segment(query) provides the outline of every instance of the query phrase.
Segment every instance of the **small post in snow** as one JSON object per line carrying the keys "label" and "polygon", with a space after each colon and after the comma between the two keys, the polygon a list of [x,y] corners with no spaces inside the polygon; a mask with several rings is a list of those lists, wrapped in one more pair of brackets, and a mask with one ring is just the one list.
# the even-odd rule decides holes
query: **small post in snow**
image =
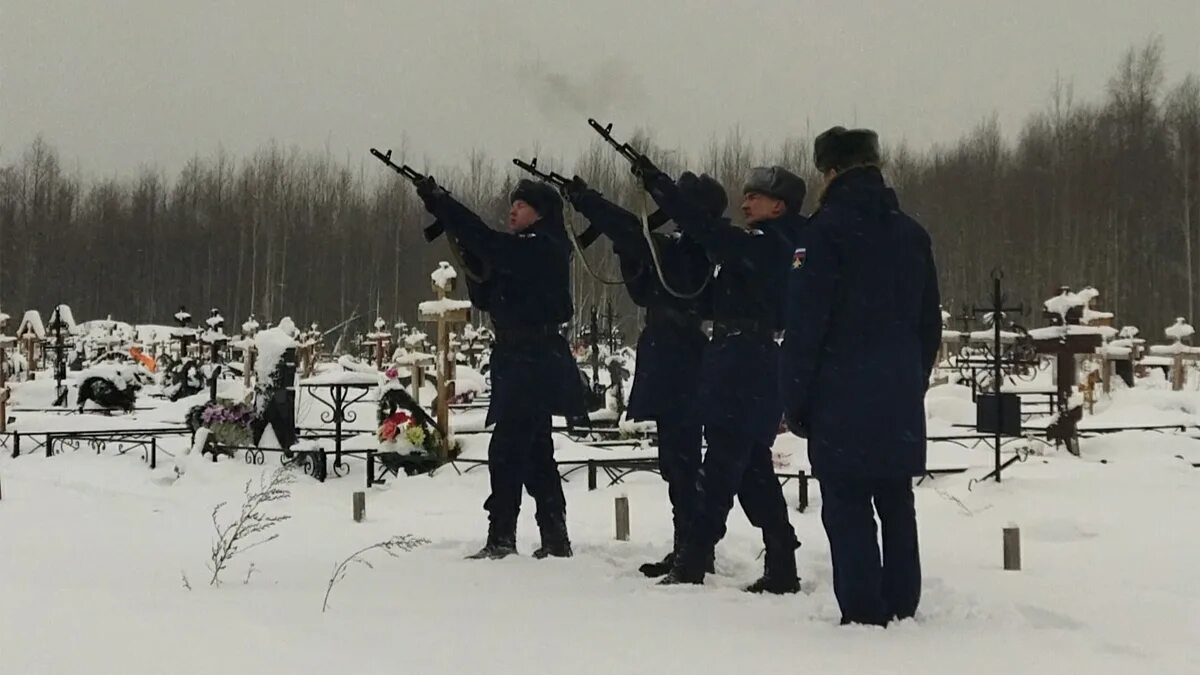
{"label": "small post in snow", "polygon": [[365,492],[361,491],[357,491],[353,493],[353,518],[356,523],[362,522],[365,515]]}
{"label": "small post in snow", "polygon": [[623,495],[615,498],[616,539],[619,541],[628,541],[630,534],[630,521],[629,504],[627,496]]}
{"label": "small post in snow", "polygon": [[1021,565],[1020,530],[1016,525],[1009,525],[1003,529],[1003,563],[1005,571],[1020,571]]}

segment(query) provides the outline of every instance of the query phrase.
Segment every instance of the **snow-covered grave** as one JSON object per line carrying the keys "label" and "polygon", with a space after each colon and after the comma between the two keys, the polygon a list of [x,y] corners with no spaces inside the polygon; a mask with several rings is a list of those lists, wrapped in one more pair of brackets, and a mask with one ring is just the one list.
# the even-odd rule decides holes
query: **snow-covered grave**
{"label": "snow-covered grave", "polygon": [[[1163,516],[1200,510],[1200,440],[1187,435],[1135,431],[1081,440],[1081,458],[1043,448],[1009,469],[1002,484],[967,485],[990,467],[990,452],[941,442],[930,445],[930,465],[966,465],[966,473],[924,480],[916,489],[925,587],[917,619],[880,629],[838,627],[818,483],[812,483],[813,508],[790,516],[804,545],[798,553],[804,592],[790,597],[752,596],[739,589],[761,573],[761,537],[735,506],[717,556],[717,571],[702,587],[660,589],[637,573],[637,565],[662,556],[672,532],[665,483],[650,473],[629,474],[619,488],[590,491],[581,479],[564,482],[575,558],[538,561],[528,555],[539,539],[530,503],[518,529],[522,556],[494,563],[462,559],[483,541],[487,469],[395,479],[367,491],[364,522],[351,520],[352,492],[362,491],[361,464],[351,464],[351,476],[319,483],[299,474],[287,488],[291,496],[264,505],[266,514],[290,516],[271,530],[279,538],[236,555],[221,574],[221,586],[209,586],[214,506],[226,501],[217,521],[227,524],[243,503],[243,485],[275,470],[238,461],[198,462],[179,479],[171,466],[189,440],[185,435],[159,438],[159,468],[149,471],[139,454],[105,450],[0,456],[0,532],[7,554],[0,557],[0,576],[6,583],[0,614],[0,662],[5,673],[331,673],[511,673],[840,672],[1003,673],[1194,673],[1200,555],[1191,518]],[[1163,381],[1115,391],[1080,425],[1200,424],[1200,392],[1175,392]],[[177,424],[192,403],[153,400],[154,409],[111,419],[18,412],[17,426],[29,434],[83,423],[115,429]],[[947,385],[929,390],[930,434],[973,420],[969,389]],[[405,533],[431,542],[393,558],[376,550],[329,589],[330,570],[357,550]],[[776,442],[779,471],[807,470],[804,441],[784,434]],[[1002,570],[1001,532],[1010,522],[1021,527],[1023,571]],[[615,453],[555,436],[559,460],[603,459]],[[629,542],[614,541],[613,498],[628,496],[633,529]],[[32,404],[53,394],[49,382],[16,384],[17,397]],[[461,436],[464,459],[486,458],[488,434]],[[480,410],[454,414],[456,426],[472,424]],[[299,404],[301,427],[320,414]],[[621,452],[653,458],[651,445]],[[342,371],[328,380],[363,377]]]}

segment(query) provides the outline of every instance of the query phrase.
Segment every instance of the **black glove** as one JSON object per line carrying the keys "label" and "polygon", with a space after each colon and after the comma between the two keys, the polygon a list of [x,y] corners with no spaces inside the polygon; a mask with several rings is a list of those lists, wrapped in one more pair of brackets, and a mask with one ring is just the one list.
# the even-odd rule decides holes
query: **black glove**
{"label": "black glove", "polygon": [[644,155],[639,155],[637,159],[632,162],[631,167],[631,172],[642,181],[644,185],[648,186],[657,180],[663,173],[649,158]]}
{"label": "black glove", "polygon": [[437,184],[435,180],[432,176],[428,176],[423,179],[415,183],[416,190],[417,194],[422,200],[428,209],[432,209],[441,198],[448,194],[446,190]]}
{"label": "black glove", "polygon": [[590,188],[583,179],[576,175],[565,185],[560,190],[563,196],[574,205],[576,199]]}

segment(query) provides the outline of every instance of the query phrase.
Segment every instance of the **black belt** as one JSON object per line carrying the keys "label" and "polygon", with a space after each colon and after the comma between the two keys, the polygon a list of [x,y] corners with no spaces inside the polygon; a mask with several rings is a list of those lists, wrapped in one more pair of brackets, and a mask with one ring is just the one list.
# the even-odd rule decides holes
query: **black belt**
{"label": "black belt", "polygon": [[774,340],[776,331],[773,326],[765,322],[748,320],[736,320],[714,321],[712,335],[714,340],[740,335],[770,340]]}
{"label": "black belt", "polygon": [[496,327],[495,333],[497,342],[506,342],[534,340],[554,336],[560,336],[558,324],[539,325],[504,327]]}

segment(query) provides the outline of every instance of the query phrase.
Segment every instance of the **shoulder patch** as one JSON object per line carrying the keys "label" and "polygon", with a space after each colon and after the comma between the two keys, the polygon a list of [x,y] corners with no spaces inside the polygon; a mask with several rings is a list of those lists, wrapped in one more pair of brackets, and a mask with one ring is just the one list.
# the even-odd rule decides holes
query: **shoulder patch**
{"label": "shoulder patch", "polygon": [[793,269],[801,269],[804,265],[806,261],[806,257],[807,249],[802,247],[794,250],[792,266]]}

